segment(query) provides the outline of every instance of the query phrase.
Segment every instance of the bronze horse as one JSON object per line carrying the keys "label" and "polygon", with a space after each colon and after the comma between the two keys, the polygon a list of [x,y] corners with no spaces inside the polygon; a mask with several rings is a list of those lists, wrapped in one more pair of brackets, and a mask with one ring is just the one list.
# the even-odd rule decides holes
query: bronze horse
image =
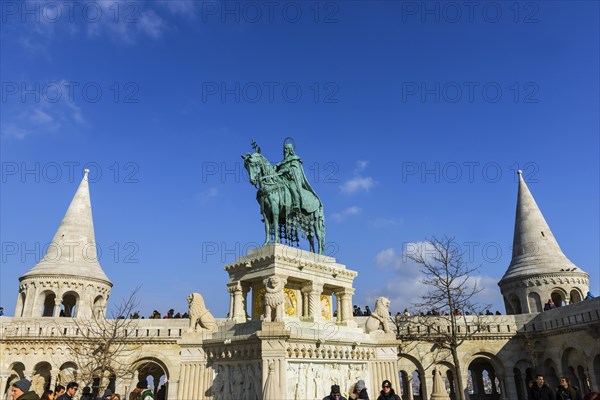
{"label": "bronze horse", "polygon": [[309,197],[308,203],[312,204],[313,211],[304,206],[300,206],[294,203],[290,187],[292,183],[278,172],[276,168],[259,152],[240,156],[244,159],[244,165],[249,175],[250,183],[258,188],[257,195],[257,200],[259,204],[265,228],[265,241],[263,245],[272,241],[279,244],[282,238],[294,243],[298,241],[298,231],[302,232],[310,244],[310,251],[315,252],[315,236],[318,241],[318,253],[323,254],[325,246],[325,236],[323,207],[318,197],[311,194],[304,196]]}

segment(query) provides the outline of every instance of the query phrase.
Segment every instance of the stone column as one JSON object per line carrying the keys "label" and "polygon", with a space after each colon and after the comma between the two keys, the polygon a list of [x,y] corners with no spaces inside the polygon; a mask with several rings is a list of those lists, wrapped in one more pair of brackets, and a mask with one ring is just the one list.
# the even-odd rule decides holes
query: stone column
{"label": "stone column", "polygon": [[5,375],[0,375],[0,395],[3,400],[6,393],[5,390],[8,380],[9,376]]}
{"label": "stone column", "polygon": [[235,284],[228,284],[227,286],[230,297],[229,311],[227,316],[227,320],[229,321],[233,320],[234,310],[234,300]]}
{"label": "stone column", "polygon": [[342,313],[341,320],[341,324],[345,326],[356,327],[357,325],[353,318],[352,301],[352,296],[355,291],[353,288],[343,288],[340,290],[338,290],[341,306],[341,310],[338,310],[338,315]]}
{"label": "stone column", "polygon": [[343,296],[339,291],[335,291],[334,294],[336,296],[337,312],[336,323],[339,324],[342,322],[343,314],[343,302],[342,300]]}
{"label": "stone column", "polygon": [[62,299],[57,296],[55,299],[55,303],[53,313],[53,317],[59,317],[60,315],[60,308],[62,303]]}
{"label": "stone column", "polygon": [[230,306],[230,310],[232,307],[232,313],[229,318],[237,323],[242,323],[246,322],[246,316],[244,294],[241,283],[239,281],[228,285],[228,290],[233,300],[233,307]]}
{"label": "stone column", "polygon": [[[588,374],[591,386],[591,390],[596,392],[600,391],[600,377],[598,377],[596,373],[590,373],[592,374]],[[593,357],[590,357],[588,364],[586,369],[589,371],[595,371],[594,366],[594,361]]]}
{"label": "stone column", "polygon": [[32,283],[28,283],[26,288],[26,292],[25,303],[23,309],[23,317],[41,317],[41,309],[38,315],[34,315],[34,311],[35,303],[38,293],[37,287],[32,285]]}
{"label": "stone column", "polygon": [[248,292],[249,294],[251,288],[249,284],[245,284],[241,283],[242,291],[242,306],[244,313],[244,322],[246,322],[250,317],[249,312],[250,308],[248,306]]}
{"label": "stone column", "polygon": [[308,300],[308,315],[306,319],[312,322],[323,321],[325,320],[322,315],[321,310],[321,305],[320,298],[323,289],[323,285],[312,282],[302,288],[303,293],[307,294]]}
{"label": "stone column", "polygon": [[304,319],[308,319],[309,315],[309,292],[303,289],[301,290],[302,298],[302,310],[301,317],[304,321]]}

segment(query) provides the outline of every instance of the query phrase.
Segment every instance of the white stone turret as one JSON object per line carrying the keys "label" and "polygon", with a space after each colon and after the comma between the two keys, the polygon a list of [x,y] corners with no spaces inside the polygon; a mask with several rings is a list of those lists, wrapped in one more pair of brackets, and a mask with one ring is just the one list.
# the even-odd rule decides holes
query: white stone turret
{"label": "white stone turret", "polygon": [[51,243],[47,247],[46,253],[42,260],[20,278],[20,286],[15,313],[15,317],[63,317],[91,318],[93,314],[104,313],[112,284],[100,266],[97,254],[88,181],[89,170],[86,169],[82,180],[69,207],[58,228]]}
{"label": "white stone turret", "polygon": [[522,176],[522,171],[518,171],[519,177],[518,194],[512,255],[511,263],[499,284],[508,314],[517,314],[537,312],[542,311],[545,303],[552,299],[556,307],[573,302],[581,301],[589,289],[589,275],[574,264],[564,255],[525,182]]}

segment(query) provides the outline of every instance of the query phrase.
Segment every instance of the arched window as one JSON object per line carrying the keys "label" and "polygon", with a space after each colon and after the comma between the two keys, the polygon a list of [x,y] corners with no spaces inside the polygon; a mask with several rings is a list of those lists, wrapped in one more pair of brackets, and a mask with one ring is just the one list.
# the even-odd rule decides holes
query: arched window
{"label": "arched window", "polygon": [[60,316],[69,317],[75,317],[77,309],[78,297],[76,293],[72,292],[68,292],[63,295],[62,302],[62,306]]}
{"label": "arched window", "polygon": [[558,290],[554,290],[551,295],[551,298],[554,303],[554,304],[556,307],[560,307],[564,305],[565,297],[564,293]]}
{"label": "arched window", "polygon": [[97,296],[94,301],[93,305],[93,309],[94,317],[97,318],[101,318],[104,312],[104,298],[101,296]]}
{"label": "arched window", "polygon": [[512,309],[514,312],[514,314],[522,314],[522,310],[520,300],[516,294],[512,294],[509,301]]}
{"label": "arched window", "polygon": [[412,374],[412,385],[413,399],[416,400],[421,400],[422,398],[422,386],[421,377],[419,373],[419,371],[415,370]]}
{"label": "arched window", "polygon": [[570,293],[569,304],[576,303],[582,301],[582,296],[580,292],[576,289],[572,289]]}
{"label": "arched window", "polygon": [[43,299],[42,311],[41,316],[44,317],[50,317],[54,316],[54,311],[56,295],[52,292],[46,292],[42,294],[44,296]]}
{"label": "arched window", "polygon": [[537,313],[542,312],[543,308],[542,307],[540,295],[534,292],[530,292],[528,296],[528,300],[529,310],[530,313]]}

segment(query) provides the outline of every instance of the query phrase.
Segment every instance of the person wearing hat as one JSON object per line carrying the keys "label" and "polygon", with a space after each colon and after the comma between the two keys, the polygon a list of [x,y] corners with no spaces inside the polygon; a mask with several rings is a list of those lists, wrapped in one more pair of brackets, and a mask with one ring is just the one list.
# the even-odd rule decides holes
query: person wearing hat
{"label": "person wearing hat", "polygon": [[104,394],[98,399],[101,400],[106,400],[110,399],[113,394],[111,390],[110,389],[106,389],[104,392]]}
{"label": "person wearing hat", "polygon": [[382,383],[382,389],[379,396],[377,400],[401,400],[399,396],[395,393],[389,380],[384,380]]}
{"label": "person wearing hat", "polygon": [[353,394],[351,396],[352,400],[353,399],[369,400],[369,398],[364,380],[359,380],[356,384],[354,388]]}
{"label": "person wearing hat", "polygon": [[346,398],[341,395],[340,389],[339,385],[333,385],[331,386],[331,390],[330,395],[325,397],[323,400],[347,400]]}
{"label": "person wearing hat", "polygon": [[11,396],[13,400],[40,400],[40,397],[34,392],[29,390],[31,386],[31,381],[25,379],[21,379],[12,384],[11,389]]}

